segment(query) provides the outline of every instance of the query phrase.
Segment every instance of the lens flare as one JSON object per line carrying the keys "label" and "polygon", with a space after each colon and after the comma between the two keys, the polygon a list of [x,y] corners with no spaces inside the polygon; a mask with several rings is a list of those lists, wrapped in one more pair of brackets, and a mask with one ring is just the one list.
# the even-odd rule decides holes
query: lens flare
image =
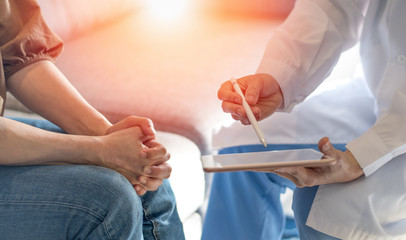
{"label": "lens flare", "polygon": [[166,22],[176,21],[181,19],[187,16],[192,8],[192,1],[188,0],[144,0],[143,2],[145,14],[153,20],[157,21]]}

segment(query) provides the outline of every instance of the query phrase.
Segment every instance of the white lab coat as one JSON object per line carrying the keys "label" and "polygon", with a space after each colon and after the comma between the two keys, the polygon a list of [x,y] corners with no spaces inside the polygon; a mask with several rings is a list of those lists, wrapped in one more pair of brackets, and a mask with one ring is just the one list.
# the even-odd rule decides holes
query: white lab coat
{"label": "white lab coat", "polygon": [[[332,184],[320,186],[306,224],[327,234],[343,239],[406,239],[406,153],[406,90],[406,0],[380,0],[363,1],[337,0],[333,1],[321,0],[298,0],[290,16],[272,36],[257,72],[271,74],[279,83],[284,95],[284,104],[280,111],[291,111],[295,105],[301,102],[328,76],[342,52],[359,41],[364,72],[367,83],[376,101],[374,108],[377,120],[368,130],[348,143],[347,147],[353,154],[363,169],[365,175],[353,182],[341,184]],[[342,98],[346,98],[346,93],[342,92]],[[313,120],[317,125],[317,119]],[[342,131],[338,128],[334,131]]]}

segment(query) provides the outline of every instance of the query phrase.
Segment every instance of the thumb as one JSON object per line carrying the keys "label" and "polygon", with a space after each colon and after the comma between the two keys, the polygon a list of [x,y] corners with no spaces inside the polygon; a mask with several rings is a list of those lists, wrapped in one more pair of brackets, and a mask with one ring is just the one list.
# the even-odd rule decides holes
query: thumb
{"label": "thumb", "polygon": [[245,93],[245,98],[248,104],[251,105],[255,105],[257,102],[259,98],[260,93],[263,87],[263,81],[260,79],[248,79],[247,83],[247,87]]}
{"label": "thumb", "polygon": [[153,126],[153,122],[150,119],[142,117],[133,116],[129,116],[110,127],[106,132],[106,134],[110,134],[110,133],[136,126],[140,127],[145,135],[148,136],[155,136],[155,131]]}
{"label": "thumb", "polygon": [[325,137],[321,139],[318,144],[319,150],[325,155],[330,157],[334,157],[334,148],[329,140],[329,138]]}

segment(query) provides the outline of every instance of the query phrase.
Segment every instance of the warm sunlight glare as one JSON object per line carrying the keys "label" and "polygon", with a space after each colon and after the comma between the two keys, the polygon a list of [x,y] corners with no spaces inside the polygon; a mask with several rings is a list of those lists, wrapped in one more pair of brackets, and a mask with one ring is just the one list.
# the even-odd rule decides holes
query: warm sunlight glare
{"label": "warm sunlight glare", "polygon": [[144,6],[145,14],[152,18],[152,20],[164,22],[168,22],[179,20],[183,18],[190,13],[191,7],[191,3],[194,1],[188,0],[143,0]]}

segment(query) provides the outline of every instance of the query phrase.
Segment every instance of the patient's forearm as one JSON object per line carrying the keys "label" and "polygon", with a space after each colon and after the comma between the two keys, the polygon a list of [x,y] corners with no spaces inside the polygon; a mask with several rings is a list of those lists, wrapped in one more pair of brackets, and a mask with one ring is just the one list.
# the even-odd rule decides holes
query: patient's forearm
{"label": "patient's forearm", "polygon": [[71,135],[54,133],[29,126],[6,118],[0,117],[0,165],[8,165],[12,166],[23,165],[61,164],[67,163],[70,164],[89,164],[96,163],[94,155],[90,149],[95,140],[95,137]]}
{"label": "patient's forearm", "polygon": [[89,135],[104,135],[106,131],[111,125],[102,114],[92,107],[79,93],[52,62],[45,60],[30,65],[13,74],[7,81],[8,90],[20,100],[25,105],[33,111],[61,127],[67,132],[72,134]]}

